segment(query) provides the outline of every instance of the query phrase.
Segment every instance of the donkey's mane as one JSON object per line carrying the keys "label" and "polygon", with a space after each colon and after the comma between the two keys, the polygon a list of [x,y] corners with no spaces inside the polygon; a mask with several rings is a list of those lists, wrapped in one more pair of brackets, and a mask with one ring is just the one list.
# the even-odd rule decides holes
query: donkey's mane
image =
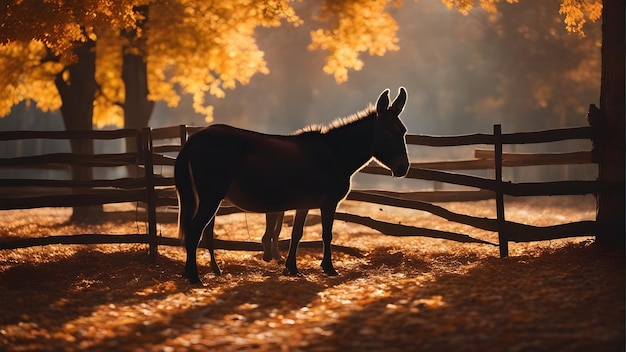
{"label": "donkey's mane", "polygon": [[326,125],[316,124],[309,125],[302,128],[294,132],[293,135],[300,135],[310,133],[325,134],[333,130],[363,119],[369,116],[376,114],[376,110],[374,106],[370,104],[368,107],[360,111],[349,116],[345,117],[338,118]]}

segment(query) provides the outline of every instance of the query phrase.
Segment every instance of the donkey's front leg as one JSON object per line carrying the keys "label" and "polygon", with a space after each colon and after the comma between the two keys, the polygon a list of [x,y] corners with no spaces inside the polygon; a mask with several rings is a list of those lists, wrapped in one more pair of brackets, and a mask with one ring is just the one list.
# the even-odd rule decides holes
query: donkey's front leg
{"label": "donkey's front leg", "polygon": [[185,238],[186,255],[186,259],[185,266],[183,273],[183,277],[188,279],[191,284],[201,284],[197,267],[196,257],[197,251],[197,242],[194,243],[191,239]]}
{"label": "donkey's front leg", "polygon": [[321,209],[322,225],[323,256],[321,266],[324,272],[330,276],[337,276],[338,272],[334,268],[332,261],[331,244],[333,235],[332,232],[333,225],[336,209],[336,205],[332,205],[334,206],[326,207]]}
{"label": "donkey's front leg", "polygon": [[296,258],[298,246],[301,239],[303,235],[304,226],[308,212],[308,210],[297,210],[295,216],[292,231],[292,233],[288,255],[285,264],[285,268],[283,272],[284,275],[295,276],[302,276],[296,265]]}

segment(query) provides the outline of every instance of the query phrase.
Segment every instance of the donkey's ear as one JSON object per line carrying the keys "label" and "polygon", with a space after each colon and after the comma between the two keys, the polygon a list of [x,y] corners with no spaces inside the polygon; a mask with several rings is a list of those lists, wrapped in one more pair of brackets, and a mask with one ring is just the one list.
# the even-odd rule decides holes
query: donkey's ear
{"label": "donkey's ear", "polygon": [[389,106],[389,89],[386,89],[386,90],[382,92],[378,99],[376,106],[376,110],[378,114],[381,114],[387,111]]}
{"label": "donkey's ear", "polygon": [[397,111],[398,113],[402,112],[407,100],[407,95],[406,91],[404,87],[399,87],[399,92],[397,97],[392,104],[392,105],[390,109],[391,110]]}

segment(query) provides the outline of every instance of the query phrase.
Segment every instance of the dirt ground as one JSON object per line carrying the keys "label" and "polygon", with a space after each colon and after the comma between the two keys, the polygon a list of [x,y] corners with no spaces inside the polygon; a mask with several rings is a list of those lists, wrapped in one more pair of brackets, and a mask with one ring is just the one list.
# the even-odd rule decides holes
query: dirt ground
{"label": "dirt ground", "polygon": [[[481,244],[466,244],[422,237],[398,238],[385,236],[363,226],[336,221],[334,243],[360,250],[361,256],[336,250],[333,254],[338,277],[327,277],[320,270],[321,249],[299,249],[298,265],[305,277],[283,277],[281,264],[262,262],[261,253],[217,250],[217,257],[224,274],[215,278],[208,266],[208,253],[200,249],[199,262],[204,286],[190,286],[181,276],[184,259],[183,248],[160,246],[157,264],[149,262],[145,245],[57,245],[0,251],[0,351],[78,350],[161,351],[213,350],[304,351],[624,351],[625,311],[624,251],[598,249],[588,237],[510,245],[510,257],[500,260],[497,247]],[[70,209],[0,211],[0,240],[71,233],[143,233],[146,225],[128,204],[124,213],[111,206],[101,223],[79,226],[67,223]],[[507,202],[507,219],[543,225],[595,218],[595,202],[590,197],[561,197]],[[422,212],[345,202],[340,211],[423,227],[454,231],[497,243],[496,234],[452,223]],[[265,227],[264,216],[256,214],[234,214],[217,219],[217,238],[259,241]],[[494,217],[495,207],[492,201],[440,204],[453,211],[477,216]],[[176,237],[176,223],[164,223],[157,228],[163,236]],[[321,227],[316,224],[305,229],[305,240],[319,240]],[[281,238],[287,238],[291,230],[285,223]]]}

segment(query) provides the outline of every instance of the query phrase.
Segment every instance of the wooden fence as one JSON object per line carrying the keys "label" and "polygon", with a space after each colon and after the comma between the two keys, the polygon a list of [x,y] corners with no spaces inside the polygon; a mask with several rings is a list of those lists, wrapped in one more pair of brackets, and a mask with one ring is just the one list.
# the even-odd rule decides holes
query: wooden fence
{"label": "wooden fence", "polygon": [[[470,145],[489,145],[494,147],[490,150],[476,149],[473,159],[465,160],[433,162],[413,162],[407,178],[447,183],[475,188],[471,191],[395,192],[379,190],[353,190],[346,199],[425,211],[447,220],[498,233],[501,257],[508,256],[508,242],[526,242],[596,234],[596,221],[586,221],[543,227],[522,224],[505,220],[504,195],[519,196],[578,195],[597,193],[602,185],[596,181],[570,181],[523,183],[503,182],[502,177],[502,167],[545,165],[592,164],[592,151],[581,151],[562,153],[502,153],[503,145],[556,142],[575,139],[596,140],[600,135],[595,127],[582,127],[507,134],[501,134],[501,125],[495,125],[493,134],[478,134],[455,136],[431,136],[411,134],[407,136],[407,143],[411,145],[437,147],[450,147]],[[463,234],[384,222],[353,214],[338,212],[335,219],[364,225],[388,235],[399,236],[423,236],[453,240],[461,242],[489,243]],[[177,152],[188,137],[201,128],[180,126],[153,129],[155,165],[173,166],[175,158],[164,154]],[[456,201],[474,201],[495,198],[497,218],[491,219],[455,213],[432,203]],[[157,205],[177,206],[174,190],[170,188],[157,193]],[[494,169],[495,178],[491,179],[448,172],[458,170],[479,170]],[[366,174],[391,175],[387,169],[373,163],[359,171]],[[235,208],[226,206],[220,209],[221,215],[236,212]],[[169,186],[174,186],[171,177]]]}
{"label": "wooden fence", "polygon": [[[85,140],[92,144],[94,140],[118,140],[122,145],[128,139],[136,144],[136,152],[94,154],[54,153],[8,158],[0,158],[0,169],[21,168],[44,168],[51,165],[67,169],[75,167],[102,167],[106,168],[128,166],[138,166],[142,171],[135,177],[76,180],[26,178],[0,178],[0,189],[4,192],[0,202],[0,210],[51,207],[75,207],[127,202],[143,202],[147,204],[148,225],[146,234],[121,234],[117,235],[95,234],[77,234],[31,238],[0,242],[0,249],[10,249],[51,244],[132,243],[147,243],[149,247],[150,257],[156,260],[157,253],[155,180],[152,161],[153,157],[151,129],[145,128],[141,130],[128,129],[105,131],[10,131],[0,132],[0,141],[47,139],[66,140]],[[10,189],[19,190],[16,192],[9,192]]]}
{"label": "wooden fence", "polygon": [[[443,208],[412,198],[410,194],[384,192],[391,196],[386,204],[426,211],[451,221],[498,233],[501,258],[508,256],[508,242],[527,242],[595,234],[597,230],[596,221],[582,221],[565,224],[543,227],[534,226],[507,221],[505,217],[504,195],[519,196],[541,196],[597,194],[601,189],[601,184],[597,181],[570,181],[523,183],[504,182],[502,178],[502,167],[565,164],[583,164],[592,163],[592,151],[583,151],[571,153],[517,154],[503,154],[503,144],[514,144],[545,143],[576,139],[596,140],[599,136],[599,131],[593,127],[583,127],[520,133],[502,134],[500,125],[494,125],[494,134],[477,134],[447,137],[437,137],[418,135],[407,136],[407,144],[437,147],[471,145],[493,145],[493,150],[476,150],[475,159],[462,161],[426,163],[413,163],[407,177],[448,183],[477,188],[480,195],[487,191],[488,198],[495,198],[497,219],[485,219],[451,212]],[[475,169],[494,169],[495,179],[490,179],[448,172],[443,170],[472,170]],[[386,169],[379,167],[370,167],[362,171],[367,173],[386,174]],[[375,201],[368,197],[350,195],[348,199]],[[468,191],[470,196],[476,191]]]}
{"label": "wooden fence", "polygon": [[[573,195],[597,193],[604,186],[596,181],[572,181],[521,183],[503,182],[502,167],[592,163],[591,151],[530,154],[503,153],[503,145],[512,144],[546,143],[575,139],[597,140],[599,133],[593,126],[520,133],[502,134],[500,125],[495,125],[493,134],[478,134],[438,137],[412,134],[407,136],[407,144],[434,147],[448,147],[472,145],[488,145],[494,149],[476,149],[473,159],[435,162],[413,162],[407,178],[426,180],[465,186],[477,189],[470,191],[399,192],[379,190],[353,190],[347,198],[353,200],[425,211],[447,220],[498,233],[501,257],[508,256],[508,242],[525,242],[596,234],[596,221],[582,221],[554,226],[540,227],[506,221],[504,195],[519,196]],[[176,238],[156,236],[157,207],[177,205],[173,177],[163,169],[173,167],[176,154],[189,136],[201,128],[182,125],[155,129],[77,132],[36,132],[32,131],[0,132],[0,141],[39,138],[68,139],[94,139],[135,138],[138,146],[136,153],[93,155],[54,154],[0,159],[0,168],[51,163],[107,167],[128,164],[139,165],[144,172],[140,177],[89,181],[14,179],[0,179],[0,187],[42,187],[73,188],[72,192],[63,195],[4,198],[0,199],[0,210],[53,206],[62,207],[135,201],[145,203],[148,214],[148,230],[146,234],[112,235],[73,235],[26,239],[0,242],[0,250],[56,243],[149,243],[151,257],[157,257],[157,245],[180,245]],[[425,236],[465,242],[492,244],[463,234],[389,223],[358,215],[338,212],[335,219],[361,224],[392,236]],[[432,203],[451,201],[471,201],[496,198],[496,219],[485,218],[455,213]],[[246,250],[262,250],[259,242],[218,241],[215,248]],[[494,179],[449,172],[459,170],[477,170],[494,169]],[[391,175],[388,170],[374,163],[361,170],[362,174]],[[224,203],[217,215],[229,214],[240,210]],[[318,243],[303,243],[304,248]],[[77,192],[76,188],[85,188],[86,192]]]}

